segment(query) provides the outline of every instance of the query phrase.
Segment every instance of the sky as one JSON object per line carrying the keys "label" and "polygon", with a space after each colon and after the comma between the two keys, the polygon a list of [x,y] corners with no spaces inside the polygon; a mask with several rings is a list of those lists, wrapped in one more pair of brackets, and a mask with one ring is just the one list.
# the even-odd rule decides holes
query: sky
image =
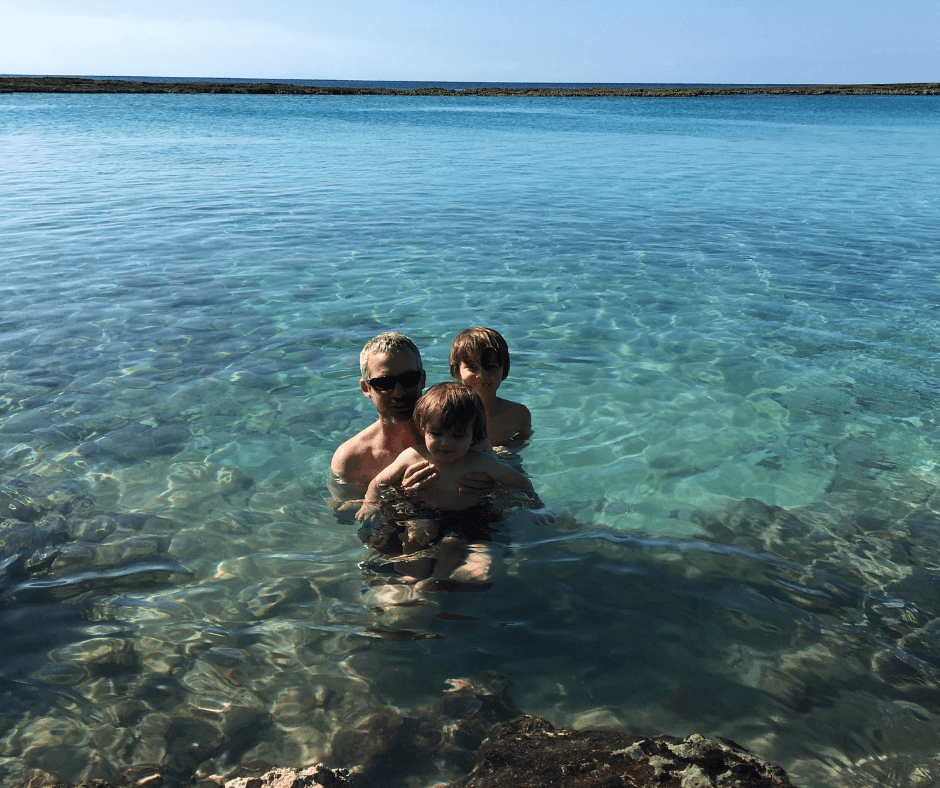
{"label": "sky", "polygon": [[0,74],[339,80],[395,80],[504,82],[842,84],[940,81],[940,0],[576,0],[332,0],[162,0],[0,0]]}

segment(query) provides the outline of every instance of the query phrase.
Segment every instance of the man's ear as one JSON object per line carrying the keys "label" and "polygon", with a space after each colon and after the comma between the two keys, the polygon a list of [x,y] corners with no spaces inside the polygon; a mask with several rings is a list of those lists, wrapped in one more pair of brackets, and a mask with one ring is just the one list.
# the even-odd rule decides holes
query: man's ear
{"label": "man's ear", "polygon": [[421,382],[421,387],[422,391],[424,390],[426,383],[426,371],[422,369]]}
{"label": "man's ear", "polygon": [[364,379],[360,379],[359,384],[364,396],[371,398],[371,392],[370,388],[368,384]]}

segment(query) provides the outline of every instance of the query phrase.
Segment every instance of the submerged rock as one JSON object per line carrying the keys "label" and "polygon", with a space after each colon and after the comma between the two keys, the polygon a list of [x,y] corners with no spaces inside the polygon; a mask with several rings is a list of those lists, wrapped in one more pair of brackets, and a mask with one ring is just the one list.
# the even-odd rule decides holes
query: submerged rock
{"label": "submerged rock", "polygon": [[748,754],[732,743],[725,744],[694,734],[683,739],[666,736],[644,737],[622,732],[556,729],[542,718],[522,716],[495,726],[482,746],[480,760],[469,776],[452,788],[697,788],[786,788],[793,786],[782,769]]}
{"label": "submerged rock", "polygon": [[335,767],[357,764],[352,774],[356,788],[406,788],[420,779],[454,779],[469,772],[473,766],[475,753],[493,725],[516,717],[520,714],[511,696],[509,679],[495,672],[483,672],[466,678],[449,679],[449,687],[439,698],[407,715],[396,713],[392,708],[357,719],[353,718],[341,719],[341,728],[334,733],[330,753],[322,759],[327,765]]}
{"label": "submerged rock", "polygon": [[[352,784],[347,778],[348,773],[341,769],[329,769],[320,764],[302,769],[275,767],[255,776],[244,776],[227,779],[221,785],[225,788],[352,788]],[[141,779],[128,782],[123,780],[118,784],[102,780],[95,779],[76,784],[59,782],[55,777],[40,770],[34,770],[29,781],[23,788],[126,788],[124,786],[152,784],[156,786],[166,785],[161,773],[145,769],[146,775]],[[220,783],[212,781],[212,785],[220,785]]]}

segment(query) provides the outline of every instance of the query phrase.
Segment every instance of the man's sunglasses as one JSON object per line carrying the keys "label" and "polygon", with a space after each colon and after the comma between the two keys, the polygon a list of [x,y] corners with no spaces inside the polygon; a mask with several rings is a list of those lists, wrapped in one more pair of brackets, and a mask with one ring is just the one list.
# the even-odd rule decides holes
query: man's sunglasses
{"label": "man's sunglasses", "polygon": [[412,388],[419,385],[422,379],[423,371],[419,370],[415,370],[396,375],[391,375],[368,379],[365,381],[369,386],[380,391],[388,391],[395,388],[396,383],[400,383],[404,389]]}

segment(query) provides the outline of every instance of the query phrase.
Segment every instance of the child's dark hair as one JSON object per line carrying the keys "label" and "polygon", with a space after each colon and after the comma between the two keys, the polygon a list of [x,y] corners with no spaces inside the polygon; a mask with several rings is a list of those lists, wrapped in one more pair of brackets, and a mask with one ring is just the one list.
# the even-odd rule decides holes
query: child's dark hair
{"label": "child's dark hair", "polygon": [[483,327],[474,327],[462,330],[452,342],[449,359],[450,375],[459,380],[459,370],[461,362],[489,368],[502,366],[503,370],[502,379],[505,380],[509,373],[510,363],[508,346],[504,338],[494,329]]}
{"label": "child's dark hair", "polygon": [[482,401],[474,391],[462,383],[450,381],[433,385],[418,401],[414,408],[413,419],[416,427],[423,433],[429,429],[465,431],[472,427],[473,444],[479,443],[487,437],[486,416]]}

